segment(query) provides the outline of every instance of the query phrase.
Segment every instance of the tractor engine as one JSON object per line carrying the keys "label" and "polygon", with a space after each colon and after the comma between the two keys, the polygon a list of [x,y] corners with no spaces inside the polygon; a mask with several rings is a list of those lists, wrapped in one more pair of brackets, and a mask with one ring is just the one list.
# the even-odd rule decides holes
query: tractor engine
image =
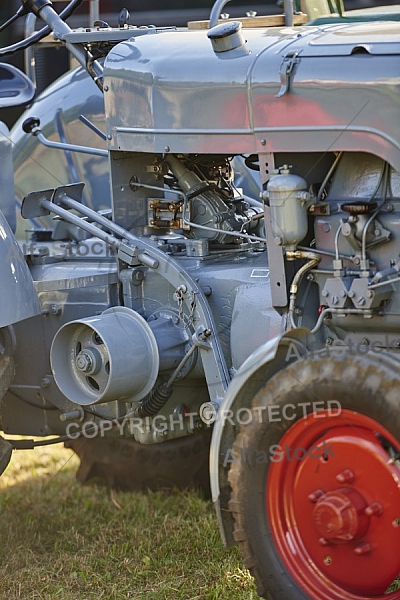
{"label": "tractor engine", "polygon": [[[399,264],[396,250],[399,233],[397,213],[400,194],[400,174],[386,162],[373,155],[360,152],[337,154],[324,180],[314,194],[308,192],[306,182],[286,168],[270,179],[263,197],[270,207],[274,244],[285,246],[287,263],[302,264],[293,279],[290,291],[289,318],[291,328],[301,324],[310,307],[311,287],[317,285],[318,306],[312,332],[321,337],[327,346],[346,346],[363,353],[395,350],[400,346],[395,323],[399,309],[395,286],[398,281]],[[304,277],[302,301],[298,295],[300,279]]]}
{"label": "tractor engine", "polygon": [[[99,20],[94,27],[71,31],[46,0],[24,0],[23,4],[44,20],[82,66],[43,94],[24,117],[23,131],[31,136],[30,145],[16,135],[16,191],[25,186],[20,214],[29,221],[29,237],[17,245],[10,227],[0,218],[4,275],[20,305],[4,314],[0,340],[6,391],[1,406],[1,428],[7,433],[57,437],[52,443],[95,437],[128,438],[131,444],[148,444],[139,457],[154,457],[159,441],[185,449],[184,438],[212,429],[209,466],[211,491],[225,545],[239,544],[261,597],[273,599],[400,598],[395,581],[399,574],[400,412],[400,296],[400,211],[399,26],[384,13],[376,22],[349,20],[337,1],[338,16],[329,21],[294,26],[293,2],[285,2],[286,24],[270,27],[263,17],[250,17],[245,32],[241,22],[217,19],[228,0],[216,0],[209,22],[185,29],[129,26],[125,9],[115,30]],[[13,440],[0,457],[0,472],[10,459],[11,449],[41,442]],[[150,462],[140,458],[141,482]],[[24,49],[37,39],[36,33],[23,42]],[[182,451],[177,472],[187,457]],[[37,176],[40,164],[47,175]]]}

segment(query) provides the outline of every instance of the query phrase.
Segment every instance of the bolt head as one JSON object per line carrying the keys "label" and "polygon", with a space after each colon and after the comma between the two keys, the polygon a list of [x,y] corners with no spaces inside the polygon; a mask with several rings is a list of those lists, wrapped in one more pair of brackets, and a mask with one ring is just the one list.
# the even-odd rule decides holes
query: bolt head
{"label": "bolt head", "polygon": [[383,513],[383,509],[382,505],[378,502],[374,502],[364,509],[364,514],[369,517],[376,516],[381,516]]}
{"label": "bolt head", "polygon": [[336,480],[340,483],[350,483],[354,481],[355,476],[353,472],[349,469],[344,469],[343,471],[336,476]]}
{"label": "bolt head", "polygon": [[79,370],[83,372],[88,372],[92,367],[92,360],[89,354],[88,355],[85,351],[81,351],[76,358],[76,365]]}
{"label": "bolt head", "polygon": [[325,547],[329,545],[329,541],[322,537],[319,540],[319,545]]}
{"label": "bolt head", "polygon": [[311,503],[315,503],[317,502],[319,498],[323,497],[325,494],[325,493],[322,489],[318,489],[308,495],[308,498]]}
{"label": "bolt head", "polygon": [[367,542],[362,542],[354,549],[354,553],[359,556],[364,554],[368,554],[370,553],[372,549],[371,545]]}

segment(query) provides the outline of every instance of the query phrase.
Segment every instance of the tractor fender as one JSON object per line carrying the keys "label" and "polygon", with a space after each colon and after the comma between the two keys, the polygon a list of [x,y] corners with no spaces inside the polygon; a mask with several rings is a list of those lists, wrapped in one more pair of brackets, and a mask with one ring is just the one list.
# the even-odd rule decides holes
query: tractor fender
{"label": "tractor fender", "polygon": [[233,519],[228,507],[230,496],[230,485],[228,481],[229,464],[225,464],[225,458],[228,450],[232,448],[233,443],[239,430],[239,425],[237,421],[238,411],[243,408],[251,408],[253,397],[269,379],[280,370],[301,357],[307,352],[314,339],[307,328],[297,328],[273,338],[253,352],[238,370],[231,382],[219,410],[213,428],[210,451],[210,478],[212,498],[217,514],[222,538],[226,547],[236,543],[233,537]]}
{"label": "tractor fender", "polygon": [[34,285],[32,277],[25,260],[24,256],[6,219],[0,209],[0,273],[1,295],[0,327],[5,327],[41,313],[41,309],[38,297]]}

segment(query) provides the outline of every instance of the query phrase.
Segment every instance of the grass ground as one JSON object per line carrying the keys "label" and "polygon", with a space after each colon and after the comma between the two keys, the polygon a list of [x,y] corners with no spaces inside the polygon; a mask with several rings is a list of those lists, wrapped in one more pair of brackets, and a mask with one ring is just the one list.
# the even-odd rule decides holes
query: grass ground
{"label": "grass ground", "polygon": [[[258,600],[258,596],[248,571],[242,568],[238,548],[225,550],[222,545],[212,505],[195,492],[157,493],[142,494],[113,492],[97,485],[82,486],[74,480],[79,459],[69,450],[54,446],[17,452],[0,480],[1,541],[0,546],[0,600],[123,600]],[[400,588],[400,579],[393,589]]]}
{"label": "grass ground", "polygon": [[248,571],[242,568],[237,548],[226,551],[222,545],[212,505],[195,492],[158,493],[140,494],[113,492],[96,485],[83,486],[75,481],[78,460],[72,452],[59,446],[16,452],[10,465],[0,479],[0,509],[2,522],[0,552],[0,600],[101,600],[141,599],[155,600],[256,600],[258,596]]}

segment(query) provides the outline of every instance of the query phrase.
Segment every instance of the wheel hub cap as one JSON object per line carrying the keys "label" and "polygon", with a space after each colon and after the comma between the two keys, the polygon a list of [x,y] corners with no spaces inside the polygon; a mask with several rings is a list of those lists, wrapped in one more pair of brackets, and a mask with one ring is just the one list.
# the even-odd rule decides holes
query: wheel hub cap
{"label": "wheel hub cap", "polygon": [[344,488],[329,492],[320,498],[317,502],[313,511],[312,516],[313,523],[316,530],[323,539],[329,542],[336,543],[347,542],[364,534],[368,527],[368,517],[364,515],[364,511],[367,506],[367,504],[361,495],[356,491],[348,488]]}

